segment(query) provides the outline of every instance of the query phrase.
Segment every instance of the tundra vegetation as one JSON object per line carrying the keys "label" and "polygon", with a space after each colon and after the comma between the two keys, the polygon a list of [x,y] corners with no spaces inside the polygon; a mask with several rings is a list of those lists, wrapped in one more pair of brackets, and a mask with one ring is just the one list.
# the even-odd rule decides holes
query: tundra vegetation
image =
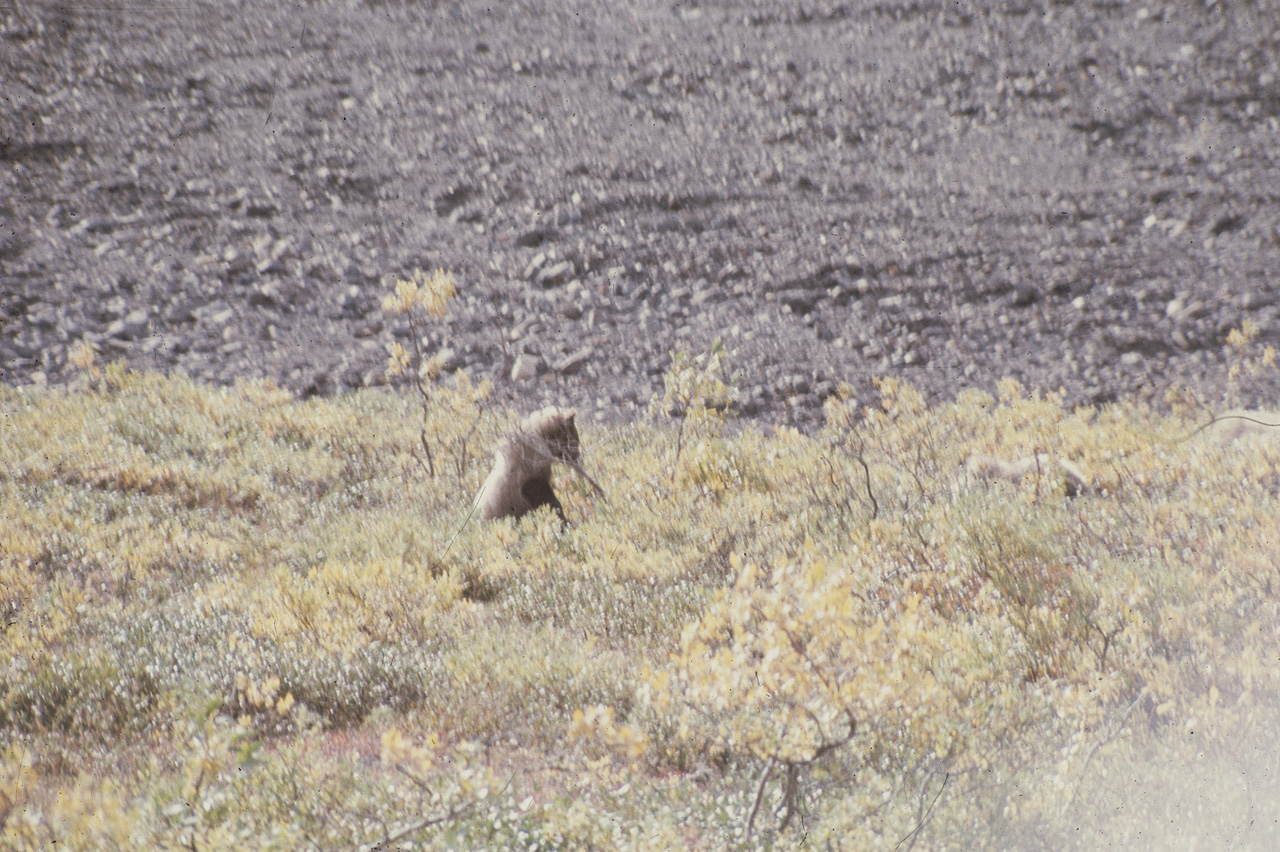
{"label": "tundra vegetation", "polygon": [[[1186,848],[1276,849],[1280,833],[1280,440],[1263,430],[1226,444],[1194,429],[1208,418],[1200,400],[1176,393],[1159,412],[1132,402],[1076,411],[1005,381],[996,396],[969,391],[929,408],[911,388],[886,379],[875,406],[833,397],[820,433],[766,432],[731,421],[724,354],[679,358],[649,421],[581,429],[587,466],[609,499],[576,476],[561,481],[569,528],[544,508],[517,522],[463,523],[499,435],[519,414],[490,410],[484,384],[438,378],[430,360],[402,348],[392,353],[418,393],[386,388],[304,401],[261,381],[223,388],[106,365],[80,350],[81,381],[69,388],[0,388],[0,848],[18,850],[598,849],[603,850]],[[969,458],[1038,459],[1067,459],[1089,484],[1067,488],[1060,466],[1037,466],[1014,481],[975,476]],[[1229,343],[1242,371],[1274,369],[1243,329]]]}

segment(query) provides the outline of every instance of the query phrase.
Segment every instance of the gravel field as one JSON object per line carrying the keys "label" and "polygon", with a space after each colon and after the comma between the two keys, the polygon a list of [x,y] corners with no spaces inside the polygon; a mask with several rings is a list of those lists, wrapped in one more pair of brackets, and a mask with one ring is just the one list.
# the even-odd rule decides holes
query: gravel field
{"label": "gravel field", "polygon": [[[935,400],[1009,376],[1087,404],[1131,394],[1159,400],[1170,383],[1188,384],[1216,402],[1226,381],[1225,336],[1250,319],[1264,343],[1280,345],[1280,1],[1171,3],[998,0],[867,2],[417,2],[413,0],[194,2],[0,0],[0,175],[0,382],[64,381],[69,350],[88,340],[104,357],[224,382],[264,375],[306,396],[382,383],[388,344],[408,332],[380,309],[391,276],[443,266],[462,286],[451,317],[430,332],[449,369],[495,379],[500,395],[525,410],[555,400],[604,420],[635,416],[658,388],[672,348],[702,349],[722,337],[739,374],[739,411],[750,418],[811,428],[840,380],[871,402],[876,375],[901,376]],[[1275,402],[1280,382],[1248,382],[1245,403]]]}

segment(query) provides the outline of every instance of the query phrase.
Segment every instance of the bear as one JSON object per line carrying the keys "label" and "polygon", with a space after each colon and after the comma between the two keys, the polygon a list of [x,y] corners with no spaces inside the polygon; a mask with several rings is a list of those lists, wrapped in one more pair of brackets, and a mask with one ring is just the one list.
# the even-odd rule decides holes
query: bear
{"label": "bear", "polygon": [[475,509],[484,521],[510,517],[518,519],[542,506],[549,505],[556,511],[563,525],[568,524],[563,508],[552,487],[551,472],[553,463],[561,463],[581,473],[581,451],[574,410],[549,406],[526,417],[515,431],[504,438],[496,451],[494,466],[476,498]]}

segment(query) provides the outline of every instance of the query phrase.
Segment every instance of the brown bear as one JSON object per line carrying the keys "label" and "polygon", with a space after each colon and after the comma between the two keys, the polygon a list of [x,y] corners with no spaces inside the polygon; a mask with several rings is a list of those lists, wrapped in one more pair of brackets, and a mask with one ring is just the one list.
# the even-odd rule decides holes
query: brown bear
{"label": "brown bear", "polygon": [[495,455],[494,467],[476,498],[476,509],[484,520],[512,517],[518,519],[544,505],[550,505],[558,514],[562,523],[567,523],[563,508],[552,488],[551,471],[553,462],[564,464],[581,473],[580,439],[575,423],[575,410],[547,407],[526,417],[517,430],[503,439]]}

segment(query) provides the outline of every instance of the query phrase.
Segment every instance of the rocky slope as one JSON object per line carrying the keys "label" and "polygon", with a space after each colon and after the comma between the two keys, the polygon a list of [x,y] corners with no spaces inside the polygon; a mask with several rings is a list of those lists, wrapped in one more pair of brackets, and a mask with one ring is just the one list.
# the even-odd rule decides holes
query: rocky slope
{"label": "rocky slope", "polygon": [[[1217,401],[1225,382],[1225,335],[1248,318],[1272,344],[1280,333],[1280,3],[1037,2],[1033,1],[594,3],[547,0],[494,4],[323,0],[94,5],[24,0],[0,17],[0,381],[61,381],[69,349],[86,339],[105,357],[222,381],[265,375],[303,394],[338,392],[382,380],[387,344],[406,329],[381,313],[388,278],[419,267],[452,269],[463,287],[450,320],[431,332],[449,367],[497,379],[501,393],[526,409],[557,399],[604,418],[628,416],[657,389],[671,348],[702,348],[720,336],[733,354],[744,415],[809,427],[839,380],[872,397],[874,375],[901,375],[936,399],[1008,375],[1087,404],[1187,383]],[[1274,399],[1278,385],[1253,381],[1245,395]],[[521,353],[528,379],[509,378]]]}

